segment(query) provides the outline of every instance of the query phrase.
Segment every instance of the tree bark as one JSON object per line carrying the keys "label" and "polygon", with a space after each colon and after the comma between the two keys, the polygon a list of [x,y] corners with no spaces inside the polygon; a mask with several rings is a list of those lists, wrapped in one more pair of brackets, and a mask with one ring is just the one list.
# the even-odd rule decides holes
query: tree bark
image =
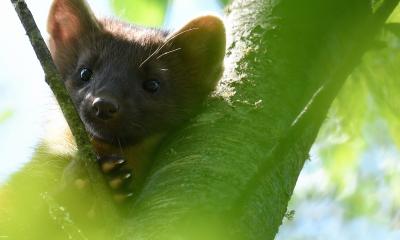
{"label": "tree bark", "polygon": [[390,0],[374,5],[371,1],[319,0],[294,1],[284,0],[236,0],[228,9],[228,20],[232,25],[232,40],[228,49],[226,71],[216,95],[220,97],[209,101],[205,111],[172,137],[163,146],[157,156],[157,161],[120,234],[123,239],[274,239],[284,216],[297,179],[331,103],[342,85],[372,41],[377,32],[398,2]]}

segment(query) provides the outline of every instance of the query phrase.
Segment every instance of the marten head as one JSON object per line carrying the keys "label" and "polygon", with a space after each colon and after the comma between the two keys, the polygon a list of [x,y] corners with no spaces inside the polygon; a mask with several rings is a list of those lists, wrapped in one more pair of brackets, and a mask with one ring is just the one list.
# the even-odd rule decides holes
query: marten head
{"label": "marten head", "polygon": [[133,144],[153,134],[167,131],[185,121],[197,111],[204,100],[214,88],[222,72],[222,64],[225,51],[225,31],[221,20],[213,16],[205,16],[194,19],[177,31],[170,33],[160,30],[140,27],[114,20],[100,20],[95,17],[84,0],[54,0],[47,23],[50,36],[50,48],[54,60],[63,77],[64,82],[88,131],[94,138],[113,144]]}

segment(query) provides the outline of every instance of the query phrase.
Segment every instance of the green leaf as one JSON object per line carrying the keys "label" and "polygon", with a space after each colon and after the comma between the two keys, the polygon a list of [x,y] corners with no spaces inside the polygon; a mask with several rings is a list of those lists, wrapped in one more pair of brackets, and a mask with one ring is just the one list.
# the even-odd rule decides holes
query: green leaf
{"label": "green leaf", "polygon": [[344,206],[348,208],[346,208],[345,217],[350,218],[361,216],[371,216],[379,210],[380,206],[379,198],[379,194],[376,190],[380,187],[374,179],[358,179],[363,182],[358,184],[355,190],[354,194],[351,195],[343,200]]}
{"label": "green leaf", "polygon": [[387,21],[388,22],[399,22],[400,20],[400,6],[397,6],[393,12],[391,14]]}
{"label": "green leaf", "polygon": [[377,107],[377,111],[384,119],[388,125],[391,134],[398,147],[400,147],[400,77],[400,37],[399,32],[394,29],[395,25],[391,24],[392,28],[388,29],[388,31],[384,31],[380,38],[387,43],[387,47],[375,51],[371,51],[364,56],[363,63],[360,68],[360,73],[364,78],[371,96]]}
{"label": "green leaf", "polygon": [[120,0],[111,0],[113,8],[118,16],[126,20],[138,24],[150,26],[161,26],[164,21],[166,10],[169,4],[169,0],[148,0],[144,1],[138,0],[132,0],[128,1]]}
{"label": "green leaf", "polygon": [[232,0],[219,0],[220,3],[224,6],[228,5],[231,1]]}
{"label": "green leaf", "polygon": [[332,106],[327,119],[320,132],[317,142],[319,154],[322,158],[327,173],[339,192],[346,192],[350,182],[354,181],[354,171],[358,168],[361,154],[365,148],[365,141],[361,136],[362,131],[366,123],[367,117],[367,110],[366,105],[368,93],[364,83],[357,75],[353,74],[347,81],[343,87],[340,93],[335,100]]}
{"label": "green leaf", "polygon": [[11,117],[12,117],[13,113],[13,111],[8,109],[9,110],[6,110],[0,113],[0,124],[4,123],[6,121]]}

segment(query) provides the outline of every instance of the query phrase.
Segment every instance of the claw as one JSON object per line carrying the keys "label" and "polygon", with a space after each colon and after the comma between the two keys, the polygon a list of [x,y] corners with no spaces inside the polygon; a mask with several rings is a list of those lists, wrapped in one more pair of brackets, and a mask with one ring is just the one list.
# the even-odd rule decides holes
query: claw
{"label": "claw", "polygon": [[125,173],[122,177],[122,179],[126,181],[127,180],[131,178],[132,178],[132,173],[128,172],[129,173]]}
{"label": "claw", "polygon": [[111,160],[107,160],[102,163],[101,164],[101,168],[104,173],[109,173],[114,170],[117,169],[126,164],[126,161],[123,159],[113,159]]}
{"label": "claw", "polygon": [[130,179],[132,178],[132,174],[129,172],[128,172],[113,179],[109,181],[109,186],[113,189],[117,189],[119,188]]}
{"label": "claw", "polygon": [[81,178],[77,179],[74,182],[75,185],[77,189],[81,190],[85,189],[88,184],[88,181],[83,179],[79,179]]}
{"label": "claw", "polygon": [[113,192],[113,198],[116,203],[122,203],[133,196],[133,194],[130,189],[133,176],[131,170],[125,167],[127,161],[118,155],[110,155],[108,156],[98,156],[98,162],[102,171],[106,176],[108,180],[108,184]]}
{"label": "claw", "polygon": [[130,193],[122,193],[114,194],[114,201],[118,203],[120,203],[125,202],[125,201],[133,196],[133,193],[129,192]]}

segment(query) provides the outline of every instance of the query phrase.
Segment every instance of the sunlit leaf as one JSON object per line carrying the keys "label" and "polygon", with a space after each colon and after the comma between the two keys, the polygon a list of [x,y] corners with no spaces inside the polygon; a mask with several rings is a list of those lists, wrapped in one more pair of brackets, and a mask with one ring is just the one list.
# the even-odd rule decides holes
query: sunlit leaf
{"label": "sunlit leaf", "polygon": [[346,211],[346,217],[350,218],[364,215],[365,216],[370,216],[379,209],[379,204],[377,192],[376,190],[379,186],[371,179],[363,179],[362,184],[358,184],[355,192],[344,200],[344,204],[348,207],[349,211]]}
{"label": "sunlit leaf", "polygon": [[319,153],[323,160],[326,171],[339,192],[344,192],[351,194],[352,189],[349,189],[355,181],[354,172],[359,167],[360,155],[365,147],[365,141],[360,135],[366,123],[366,110],[365,106],[367,99],[367,94],[365,84],[355,75],[347,81],[339,95],[334,102],[329,114],[328,118],[321,130],[317,141]]}
{"label": "sunlit leaf", "polygon": [[387,23],[385,26],[385,30],[394,34],[398,37],[400,37],[400,23]]}
{"label": "sunlit leaf", "polygon": [[400,209],[400,187],[399,189],[398,184],[400,181],[400,177],[399,170],[395,168],[398,164],[398,161],[394,160],[393,162],[392,160],[393,166],[388,166],[387,171],[385,176],[386,178],[386,182],[388,183],[390,191],[393,197],[393,208],[397,210]]}
{"label": "sunlit leaf", "polygon": [[340,144],[334,145],[322,150],[320,153],[324,160],[326,170],[332,182],[335,186],[339,194],[346,194],[344,195],[352,194],[356,183],[356,179],[354,174],[359,166],[360,160],[360,155],[364,149],[365,145],[364,141],[360,138],[353,137],[352,139],[349,139]]}
{"label": "sunlit leaf", "polygon": [[13,111],[11,110],[4,110],[6,111],[0,112],[0,124],[3,123],[11,117],[12,117],[13,113]]}
{"label": "sunlit leaf", "polygon": [[220,3],[224,6],[225,6],[231,2],[231,0],[219,0]]}
{"label": "sunlit leaf", "polygon": [[378,106],[378,110],[381,115],[386,121],[390,130],[390,132],[398,147],[400,147],[400,86],[400,37],[399,33],[393,32],[393,30],[385,31],[381,38],[387,42],[387,47],[376,51],[372,51],[365,55],[364,60],[364,64],[360,67],[372,97]]}
{"label": "sunlit leaf", "polygon": [[397,6],[393,12],[391,14],[387,21],[388,22],[400,22],[400,6]]}
{"label": "sunlit leaf", "polygon": [[381,7],[381,6],[384,1],[382,0],[372,0],[372,8],[374,12]]}
{"label": "sunlit leaf", "polygon": [[169,4],[169,0],[148,0],[144,1],[140,0],[132,0],[128,1],[120,0],[112,0],[112,5],[116,13],[121,17],[131,22],[138,24],[149,26],[160,26],[164,21],[166,10]]}

